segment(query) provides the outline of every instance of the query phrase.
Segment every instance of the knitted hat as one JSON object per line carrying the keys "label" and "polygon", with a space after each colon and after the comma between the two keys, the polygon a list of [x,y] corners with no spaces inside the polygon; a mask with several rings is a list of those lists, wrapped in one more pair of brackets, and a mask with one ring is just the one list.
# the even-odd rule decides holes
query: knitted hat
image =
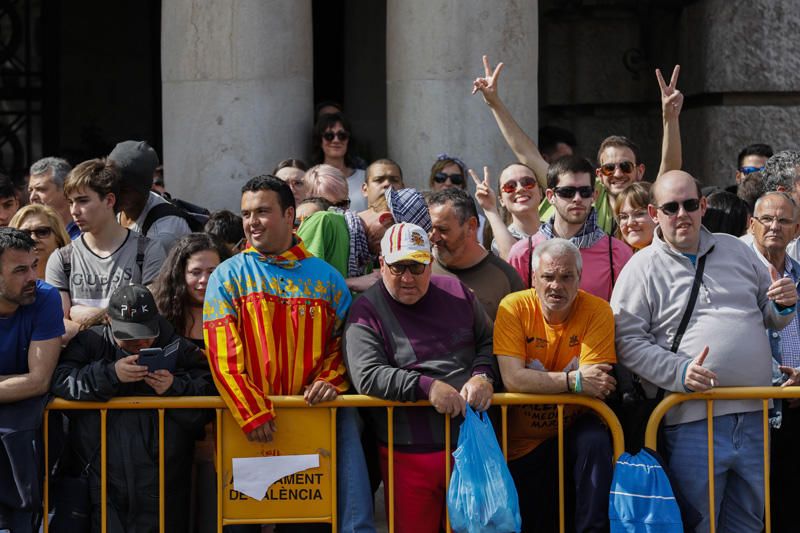
{"label": "knitted hat", "polygon": [[144,141],[137,141],[129,140],[117,144],[107,158],[114,162],[120,170],[122,177],[122,185],[141,190],[148,190],[152,187],[154,173],[159,164],[159,159],[154,149]]}

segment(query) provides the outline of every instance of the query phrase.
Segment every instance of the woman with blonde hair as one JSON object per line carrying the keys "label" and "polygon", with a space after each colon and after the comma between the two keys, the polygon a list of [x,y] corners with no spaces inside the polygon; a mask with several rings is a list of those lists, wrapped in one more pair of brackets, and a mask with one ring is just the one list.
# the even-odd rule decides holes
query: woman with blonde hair
{"label": "woman with blonde hair", "polygon": [[344,210],[348,209],[350,204],[348,184],[347,180],[342,172],[335,167],[327,164],[320,164],[309,169],[305,176],[306,188],[308,191],[308,197],[319,197],[328,200],[333,206]]}
{"label": "woman with blonde hair", "polygon": [[16,228],[30,235],[35,243],[34,252],[38,259],[37,274],[38,278],[44,280],[46,267],[49,256],[58,248],[65,246],[71,241],[61,218],[53,209],[47,206],[38,204],[30,204],[20,209],[10,220],[9,226]]}

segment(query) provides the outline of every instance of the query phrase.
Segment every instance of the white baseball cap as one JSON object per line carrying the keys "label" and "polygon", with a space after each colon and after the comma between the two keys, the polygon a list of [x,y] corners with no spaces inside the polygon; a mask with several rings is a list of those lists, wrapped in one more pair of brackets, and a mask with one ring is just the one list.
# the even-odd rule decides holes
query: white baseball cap
{"label": "white baseball cap", "polygon": [[381,251],[385,264],[393,264],[397,262],[409,260],[424,264],[430,264],[432,259],[430,242],[427,233],[422,227],[409,223],[400,223],[392,226],[385,233],[381,241]]}

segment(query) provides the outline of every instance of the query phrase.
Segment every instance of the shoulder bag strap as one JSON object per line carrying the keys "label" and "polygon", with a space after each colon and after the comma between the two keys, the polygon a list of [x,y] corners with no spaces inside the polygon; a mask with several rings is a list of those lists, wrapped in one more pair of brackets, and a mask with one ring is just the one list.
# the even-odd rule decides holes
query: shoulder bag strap
{"label": "shoulder bag strap", "polygon": [[611,286],[612,292],[615,285],[615,275],[613,261],[612,238],[609,234],[608,239],[609,246],[608,247],[609,260],[610,274],[611,282]]}
{"label": "shoulder bag strap", "polygon": [[[683,336],[685,332],[694,309],[699,291],[702,281],[706,258],[713,251],[713,247],[705,254],[698,258],[696,270],[688,303],[678,327],[677,331],[670,349],[673,353],[677,352]],[[664,389],[659,388],[656,398],[660,401],[664,396],[665,392]]]}
{"label": "shoulder bag strap", "polygon": [[528,248],[529,254],[528,263],[529,269],[528,284],[528,288],[533,288],[533,271],[532,266],[533,262],[532,257],[533,252],[532,245],[532,236],[528,236]]}

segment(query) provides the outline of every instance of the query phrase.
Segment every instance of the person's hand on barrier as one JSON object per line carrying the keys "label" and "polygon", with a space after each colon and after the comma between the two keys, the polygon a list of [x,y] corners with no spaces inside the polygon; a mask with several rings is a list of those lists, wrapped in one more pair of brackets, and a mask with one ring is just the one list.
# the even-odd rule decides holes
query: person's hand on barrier
{"label": "person's hand on barrier", "polygon": [[497,198],[495,193],[490,184],[488,167],[484,165],[484,179],[481,181],[472,169],[467,169],[476,186],[475,198],[479,206],[486,212],[497,212]]}
{"label": "person's hand on barrier", "polygon": [[478,376],[472,376],[463,386],[460,393],[464,400],[468,403],[477,411],[484,411],[488,409],[491,404],[493,393],[493,387],[486,378]]}
{"label": "person's hand on barrier", "polygon": [[321,402],[332,401],[337,397],[338,393],[335,387],[327,381],[318,380],[313,382],[310,386],[307,386],[304,392],[304,399],[308,405],[313,405]]}
{"label": "person's hand on barrier", "polygon": [[582,393],[604,401],[616,388],[616,381],[614,377],[610,375],[612,368],[611,364],[588,364],[586,365],[581,365],[579,369],[581,375],[582,389]]}
{"label": "person's hand on barrier", "polygon": [[266,443],[272,441],[277,428],[274,420],[271,420],[252,430],[246,435],[249,441]]}
{"label": "person's hand on barrier", "polygon": [[691,392],[702,392],[708,390],[716,385],[716,374],[712,371],[707,369],[702,366],[709,352],[708,346],[705,346],[702,352],[696,358],[692,360],[687,368],[684,381],[684,387]]}
{"label": "person's hand on barrier", "polygon": [[453,416],[465,414],[466,406],[464,398],[451,385],[439,380],[434,380],[429,391],[429,400],[438,413]]}
{"label": "person's hand on barrier", "polygon": [[134,354],[118,359],[114,365],[115,372],[119,381],[123,383],[129,383],[143,380],[148,374],[148,370],[147,366],[135,364],[139,356],[138,354]]}
{"label": "person's hand on barrier", "polygon": [[795,386],[800,384],[800,368],[795,368],[787,366],[779,366],[780,371],[785,374],[786,374],[788,379],[780,386],[782,387]]}
{"label": "person's hand on barrier", "polygon": [[482,58],[484,67],[484,77],[478,77],[473,83],[472,95],[480,91],[486,103],[491,106],[499,99],[497,88],[499,79],[499,75],[504,65],[502,62],[498,63],[494,69],[492,69],[487,56],[483,54]]}
{"label": "person's hand on barrier", "polygon": [[174,377],[167,369],[159,369],[154,372],[147,374],[144,378],[145,383],[149,385],[158,395],[162,395],[173,385]]}
{"label": "person's hand on barrier", "polygon": [[793,281],[790,277],[781,277],[773,265],[769,265],[769,269],[772,282],[768,289],[767,294],[768,298],[777,304],[786,307],[793,307],[797,302],[797,288]]}

